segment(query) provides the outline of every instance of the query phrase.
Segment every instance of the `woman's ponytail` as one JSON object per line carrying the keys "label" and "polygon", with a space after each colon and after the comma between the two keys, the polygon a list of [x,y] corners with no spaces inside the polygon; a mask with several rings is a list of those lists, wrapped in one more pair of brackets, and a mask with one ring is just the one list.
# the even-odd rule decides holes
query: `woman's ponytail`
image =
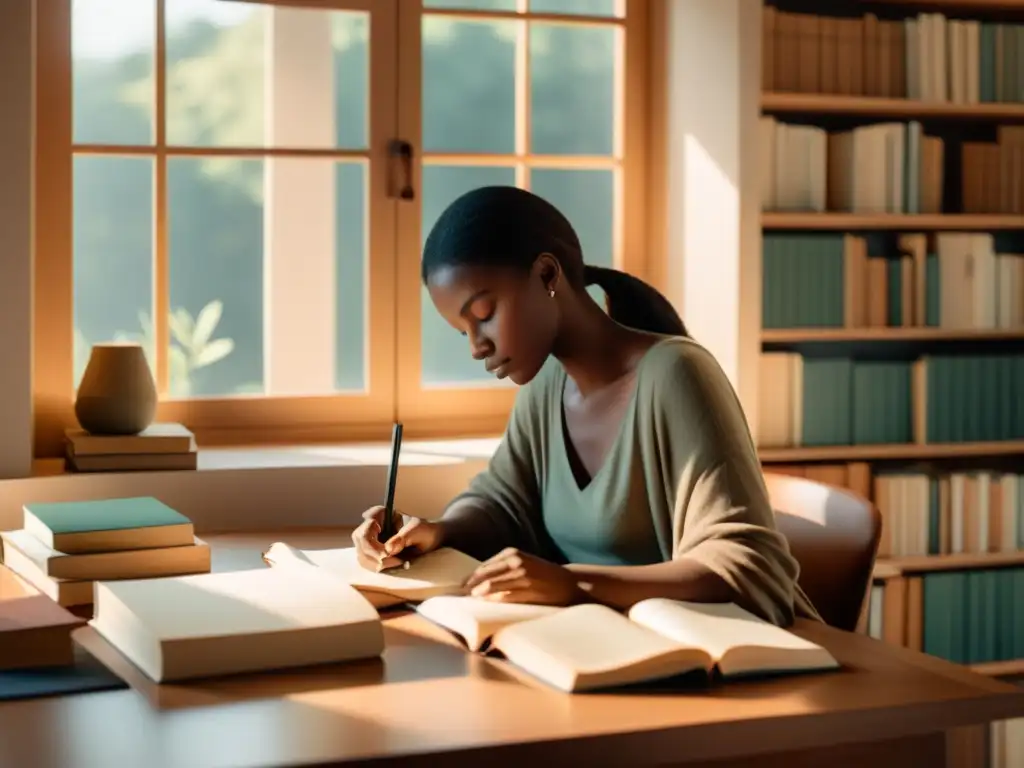
{"label": "woman's ponytail", "polygon": [[614,269],[585,265],[583,276],[586,285],[596,285],[601,288],[607,297],[606,308],[610,317],[617,322],[632,329],[663,335],[688,336],[684,323],[669,301],[656,289],[636,277]]}

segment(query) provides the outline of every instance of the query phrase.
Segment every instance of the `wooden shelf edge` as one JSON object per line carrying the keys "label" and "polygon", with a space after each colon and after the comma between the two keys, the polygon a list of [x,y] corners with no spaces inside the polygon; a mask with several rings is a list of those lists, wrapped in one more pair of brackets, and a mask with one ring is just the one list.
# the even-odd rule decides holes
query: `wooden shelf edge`
{"label": "wooden shelf edge", "polygon": [[972,671],[994,677],[1003,677],[1019,675],[1024,675],[1024,659],[1011,660],[968,665]]}
{"label": "wooden shelf edge", "polygon": [[913,556],[877,559],[873,573],[873,579],[881,580],[914,573],[924,573],[953,570],[964,570],[1024,565],[1024,550],[1008,552],[969,553]]}
{"label": "wooden shelf edge", "polygon": [[967,230],[982,231],[1024,229],[1024,216],[1004,214],[906,214],[829,212],[825,213],[807,212],[784,212],[766,211],[761,214],[762,228],[768,230],[842,230],[846,231],[877,230],[923,231],[928,230],[963,231]]}
{"label": "wooden shelf edge", "polygon": [[762,343],[794,343],[828,341],[972,341],[995,340],[1024,340],[1024,328],[1016,329],[949,329],[929,327],[816,328],[768,329],[762,330],[761,337]]}
{"label": "wooden shelf edge", "polygon": [[949,458],[1024,455],[1024,440],[927,444],[893,444],[805,447],[759,448],[758,452],[762,463],[769,464],[830,461],[841,462],[879,460],[919,460]]}
{"label": "wooden shelf edge", "polygon": [[939,9],[954,9],[968,11],[1016,11],[1024,13],[1024,0],[865,0],[873,5],[906,6]]}
{"label": "wooden shelf edge", "polygon": [[1024,103],[985,103],[963,104],[948,102],[930,102],[908,99],[834,94],[785,92],[764,92],[761,98],[761,107],[764,112],[775,113],[812,113],[904,118],[991,119],[1024,120]]}

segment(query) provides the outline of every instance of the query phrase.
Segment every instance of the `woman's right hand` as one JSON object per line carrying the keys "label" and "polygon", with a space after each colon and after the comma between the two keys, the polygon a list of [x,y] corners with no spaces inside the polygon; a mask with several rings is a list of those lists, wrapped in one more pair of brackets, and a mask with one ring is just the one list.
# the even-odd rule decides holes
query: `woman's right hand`
{"label": "woman's right hand", "polygon": [[363,567],[376,572],[401,565],[402,561],[418,554],[424,554],[438,548],[441,544],[443,532],[441,524],[412,517],[402,516],[402,526],[391,539],[383,543],[378,540],[386,508],[382,506],[374,506],[363,513],[363,522],[353,531],[352,540],[357,552],[357,559]]}

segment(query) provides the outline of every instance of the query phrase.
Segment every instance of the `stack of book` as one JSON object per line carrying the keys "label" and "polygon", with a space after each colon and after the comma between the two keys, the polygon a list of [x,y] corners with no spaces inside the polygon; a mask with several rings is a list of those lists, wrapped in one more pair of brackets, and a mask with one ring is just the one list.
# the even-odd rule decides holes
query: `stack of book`
{"label": "stack of book", "polygon": [[137,435],[95,435],[80,429],[70,429],[66,431],[66,466],[68,470],[80,472],[112,472],[135,471],[190,470],[197,469],[197,449],[193,433],[181,424],[169,423],[157,423],[152,425]]}
{"label": "stack of book", "polygon": [[192,523],[188,518],[152,497],[139,497],[78,502],[37,503],[24,506],[22,528],[0,533],[3,565],[45,595],[63,607],[92,605],[94,600],[94,581],[140,579],[210,572],[211,559],[209,545],[195,536]]}

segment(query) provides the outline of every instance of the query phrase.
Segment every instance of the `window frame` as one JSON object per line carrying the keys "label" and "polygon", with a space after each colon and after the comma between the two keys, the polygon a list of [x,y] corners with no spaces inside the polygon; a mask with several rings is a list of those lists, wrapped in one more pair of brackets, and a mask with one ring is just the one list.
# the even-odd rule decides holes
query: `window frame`
{"label": "window frame", "polygon": [[[423,15],[439,9],[423,9],[422,0],[245,0],[257,4],[371,12],[369,56],[367,179],[368,230],[367,392],[295,397],[263,395],[179,400],[160,398],[156,419],[186,423],[202,445],[243,445],[383,439],[396,419],[403,421],[408,437],[449,437],[501,434],[517,390],[511,387],[471,386],[424,388],[421,384],[420,198],[404,202],[389,195],[388,139],[400,137],[414,145],[413,185],[421,190],[421,27]],[[62,457],[65,429],[75,425],[73,367],[73,125],[71,0],[51,0],[37,20],[33,337],[34,456]],[[615,107],[620,126],[614,162],[620,168],[621,182],[616,185],[614,265],[644,278],[652,267],[647,258],[648,211],[646,204],[649,15],[646,0],[617,0],[620,19],[560,14],[458,10],[439,12],[459,17],[571,23],[617,23],[622,27]],[[155,0],[157,17],[154,56],[154,141],[130,154],[154,158],[154,263],[153,308],[156,347],[167,350],[169,310],[166,189],[164,0]],[[311,154],[282,148],[211,148],[208,155],[291,156]],[[573,156],[525,157],[531,164],[565,169],[595,167]],[[157,353],[155,377],[161,394],[167,391],[167,354]],[[326,150],[316,156],[345,158],[358,153]],[[517,107],[517,123],[523,123],[523,109]]]}

